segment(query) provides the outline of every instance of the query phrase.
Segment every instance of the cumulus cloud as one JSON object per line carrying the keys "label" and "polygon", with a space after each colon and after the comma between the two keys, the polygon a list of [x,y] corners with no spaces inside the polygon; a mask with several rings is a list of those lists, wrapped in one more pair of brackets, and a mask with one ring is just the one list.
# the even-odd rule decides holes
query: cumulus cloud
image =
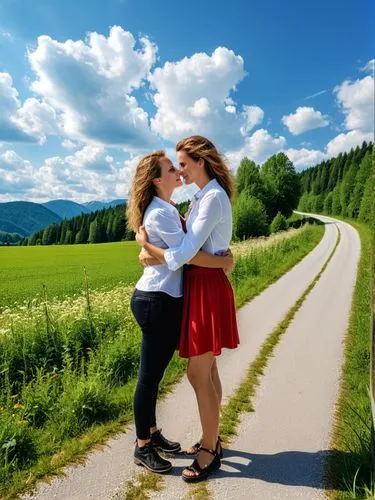
{"label": "cumulus cloud", "polygon": [[239,109],[230,95],[245,76],[244,63],[242,57],[225,47],[217,47],[211,55],[204,53],[198,53],[175,62],[166,62],[163,67],[156,68],[149,77],[151,88],[154,92],[153,100],[157,110],[155,115],[151,120],[152,130],[163,138],[174,142],[189,134],[199,134],[207,136],[219,144],[222,148],[239,147],[242,142],[242,130],[246,133],[263,119],[263,111],[255,106],[243,106]]}
{"label": "cumulus cloud", "polygon": [[264,111],[260,107],[256,106],[243,106],[243,113],[246,121],[245,125],[241,129],[241,133],[246,136],[254,127],[263,121],[264,115]]}
{"label": "cumulus cloud", "polygon": [[374,141],[374,133],[372,132],[365,133],[359,130],[353,130],[346,133],[342,133],[338,135],[333,139],[329,141],[326,147],[329,156],[337,156],[341,152],[348,151],[353,148],[360,144],[364,141],[369,142]]}
{"label": "cumulus cloud", "polygon": [[311,107],[298,107],[295,112],[288,115],[283,116],[281,120],[283,124],[287,126],[290,132],[294,135],[298,135],[308,130],[327,126],[329,122],[328,118],[320,112]]}
{"label": "cumulus cloud", "polygon": [[337,86],[334,91],[339,106],[345,116],[345,125],[348,130],[359,130],[363,132],[368,132],[373,131],[374,127],[374,78],[370,75],[352,82],[348,80]]}
{"label": "cumulus cloud", "polygon": [[284,150],[285,153],[288,157],[293,163],[297,170],[301,170],[302,168],[306,168],[317,164],[329,158],[331,156],[325,152],[304,148],[298,150],[298,149],[289,148]]}
{"label": "cumulus cloud", "polygon": [[250,137],[245,138],[245,145],[238,150],[228,152],[226,156],[232,169],[236,170],[242,158],[246,156],[255,162],[259,164],[265,161],[270,156],[282,150],[286,144],[286,139],[282,136],[272,136],[266,129],[259,129],[253,133]]}
{"label": "cumulus cloud", "polygon": [[26,199],[30,201],[43,202],[52,199],[68,199],[80,202],[95,200],[105,200],[116,197],[126,197],[136,158],[118,166],[118,162],[109,154],[105,148],[88,145],[71,155],[50,157],[46,159],[41,166],[32,165],[30,161],[22,159],[16,152],[7,150],[0,157],[0,201],[9,201],[13,199]]}
{"label": "cumulus cloud", "polygon": [[19,116],[23,113],[27,116],[27,108],[24,113],[20,102],[18,92],[13,85],[12,77],[7,73],[0,73],[0,141],[5,142],[37,142],[43,138],[36,129],[38,127],[33,127],[30,121],[24,124],[18,120]]}
{"label": "cumulus cloud", "polygon": [[39,36],[36,50],[30,50],[28,56],[32,68],[36,75],[36,80],[31,84],[31,89],[43,98],[46,103],[54,109],[58,116],[59,125],[68,139],[99,143],[105,145],[115,145],[130,149],[147,149],[154,146],[157,142],[150,130],[148,114],[140,107],[135,97],[130,94],[140,87],[156,60],[157,47],[145,36],[139,39],[140,48],[136,48],[137,42],[131,33],[124,31],[120,26],[113,26],[108,37],[94,32],[89,34],[86,40],[59,42],[48,36]]}
{"label": "cumulus cloud", "polygon": [[26,192],[36,186],[37,182],[34,176],[35,172],[30,162],[21,158],[14,150],[7,150],[2,154],[0,154],[0,201],[8,201],[18,197],[23,199]]}

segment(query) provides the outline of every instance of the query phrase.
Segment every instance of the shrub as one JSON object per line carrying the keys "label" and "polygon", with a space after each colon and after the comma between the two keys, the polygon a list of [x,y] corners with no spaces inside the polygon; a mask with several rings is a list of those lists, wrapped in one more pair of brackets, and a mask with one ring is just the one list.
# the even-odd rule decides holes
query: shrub
{"label": "shrub", "polygon": [[288,226],[287,221],[284,215],[281,214],[281,212],[278,212],[271,224],[270,229],[271,233],[275,233],[277,232],[286,230]]}

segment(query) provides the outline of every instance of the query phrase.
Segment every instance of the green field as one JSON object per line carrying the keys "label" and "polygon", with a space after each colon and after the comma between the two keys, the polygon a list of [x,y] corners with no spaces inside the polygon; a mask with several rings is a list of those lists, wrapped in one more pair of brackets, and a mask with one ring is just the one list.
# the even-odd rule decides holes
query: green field
{"label": "green field", "polygon": [[135,282],[141,274],[142,269],[138,262],[139,247],[135,241],[89,245],[39,246],[22,247],[0,247],[0,310],[6,306],[22,301],[31,299],[41,294],[45,285],[49,297],[76,294],[84,287],[84,268],[86,268],[90,288],[109,287],[115,286],[121,282],[128,284]]}

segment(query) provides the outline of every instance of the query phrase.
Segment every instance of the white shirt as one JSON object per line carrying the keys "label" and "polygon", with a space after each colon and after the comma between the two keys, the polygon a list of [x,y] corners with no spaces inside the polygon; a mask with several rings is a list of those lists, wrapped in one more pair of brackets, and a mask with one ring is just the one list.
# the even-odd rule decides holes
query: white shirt
{"label": "white shirt", "polygon": [[[179,246],[183,240],[184,234],[181,223],[179,213],[175,207],[155,195],[151,202],[147,208],[144,215],[143,221],[148,237],[149,242],[154,245],[164,249]],[[161,264],[154,266],[148,266],[144,268],[143,274],[136,285],[137,289],[143,291],[159,291],[164,292],[174,297],[178,297],[182,296],[182,268],[174,271],[170,270],[166,264]]]}
{"label": "white shirt", "polygon": [[164,253],[164,257],[170,270],[177,270],[195,256],[198,251],[201,250],[214,255],[222,255],[229,247],[232,234],[232,210],[230,201],[226,192],[214,178],[202,189],[195,194],[189,216],[187,222],[187,233],[183,234],[183,238],[180,245],[169,245],[170,248]]}

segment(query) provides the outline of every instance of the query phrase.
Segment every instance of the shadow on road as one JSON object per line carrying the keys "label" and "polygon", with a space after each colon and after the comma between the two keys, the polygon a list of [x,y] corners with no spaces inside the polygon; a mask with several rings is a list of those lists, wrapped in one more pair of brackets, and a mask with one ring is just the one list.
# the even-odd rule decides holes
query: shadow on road
{"label": "shadow on road", "polygon": [[[330,453],[329,449],[316,452],[289,451],[272,454],[256,454],[230,449],[225,449],[222,461],[222,467],[212,476],[212,480],[226,478],[242,478],[257,479],[271,483],[293,486],[302,486],[320,489],[328,489],[323,478],[327,458]],[[180,476],[184,467],[191,464],[193,458],[189,458],[183,466],[177,466],[173,467],[172,475],[176,476]]]}

